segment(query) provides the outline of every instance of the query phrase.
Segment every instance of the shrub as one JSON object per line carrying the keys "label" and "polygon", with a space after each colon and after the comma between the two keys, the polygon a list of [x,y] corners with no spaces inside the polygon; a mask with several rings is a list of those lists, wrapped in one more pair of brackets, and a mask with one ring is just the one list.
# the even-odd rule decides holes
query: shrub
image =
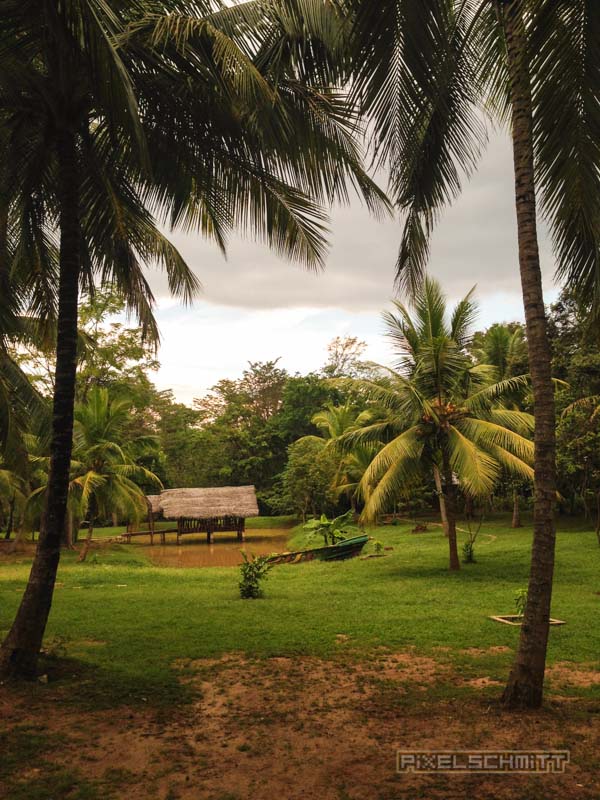
{"label": "shrub", "polygon": [[468,564],[477,562],[474,556],[474,543],[469,540],[463,544],[462,550],[463,556],[463,563]]}
{"label": "shrub", "polygon": [[354,512],[350,509],[348,512],[331,520],[328,519],[326,515],[322,515],[319,519],[310,520],[303,526],[304,530],[309,531],[311,536],[318,535],[322,536],[324,541],[325,546],[334,544],[347,538],[349,534],[356,535],[356,527],[353,522]]}
{"label": "shrub", "polygon": [[239,584],[240,595],[242,599],[255,599],[261,597],[263,594],[261,583],[266,577],[273,565],[268,562],[269,556],[260,556],[256,557],[252,554],[249,558],[245,552],[242,552],[243,562],[240,567],[241,577]]}
{"label": "shrub", "polygon": [[528,595],[527,589],[519,589],[515,595],[514,601],[518,617],[519,616],[523,616],[525,608],[527,603]]}

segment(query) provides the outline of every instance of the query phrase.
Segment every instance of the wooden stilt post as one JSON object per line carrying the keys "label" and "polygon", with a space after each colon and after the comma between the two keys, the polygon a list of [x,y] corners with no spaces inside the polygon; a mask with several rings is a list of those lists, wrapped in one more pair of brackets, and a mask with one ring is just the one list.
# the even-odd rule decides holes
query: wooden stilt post
{"label": "wooden stilt post", "polygon": [[151,545],[153,545],[153,540],[155,531],[154,520],[154,516],[151,507],[149,507],[148,516],[148,520],[150,533]]}

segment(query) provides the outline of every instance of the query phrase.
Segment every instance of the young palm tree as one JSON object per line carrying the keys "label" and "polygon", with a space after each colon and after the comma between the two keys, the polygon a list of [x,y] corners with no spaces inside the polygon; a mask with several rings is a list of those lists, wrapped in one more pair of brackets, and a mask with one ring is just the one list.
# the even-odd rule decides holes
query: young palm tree
{"label": "young palm tree", "polygon": [[[397,301],[393,303],[397,313],[387,312],[383,313],[388,335],[395,344],[399,353],[403,354],[400,365],[409,376],[413,373],[420,350],[432,348],[437,337],[449,337],[461,347],[465,347],[470,335],[470,326],[477,311],[471,300],[473,290],[457,305],[450,322],[450,329],[446,324],[446,302],[438,282],[425,280],[422,288],[413,299],[414,320],[409,308]],[[440,508],[440,514],[445,535],[449,537],[450,529],[442,483],[442,478],[438,464],[434,462],[431,466]]]}
{"label": "young palm tree", "polygon": [[6,516],[6,526],[5,539],[10,539],[13,530],[15,526],[15,520],[20,515],[25,503],[24,482],[21,477],[11,470],[5,468],[0,460],[0,509]]}
{"label": "young palm tree", "polygon": [[473,356],[482,363],[490,364],[496,368],[499,380],[518,374],[522,374],[528,371],[527,362],[527,348],[523,330],[520,325],[515,326],[505,323],[495,323],[486,330],[481,339],[480,348],[473,348]]}
{"label": "young palm tree", "polygon": [[[312,422],[321,432],[327,446],[336,446],[337,441],[346,433],[359,429],[372,419],[372,414],[368,411],[357,412],[349,401],[339,407],[331,404],[313,416]],[[333,489],[338,493],[347,495],[353,510],[356,506],[356,492],[359,481],[364,471],[364,461],[369,454],[372,459],[375,452],[375,445],[371,444],[367,447],[357,447],[352,452],[340,453],[338,466],[334,479]]]}
{"label": "young palm tree", "polygon": [[88,552],[95,524],[99,517],[105,519],[115,512],[131,519],[140,519],[147,511],[146,492],[140,487],[162,488],[161,482],[156,475],[134,461],[148,450],[156,450],[157,443],[154,437],[145,436],[123,443],[130,412],[130,402],[125,398],[111,399],[107,389],[95,387],[89,393],[86,401],[75,408],[74,442],[71,484],[70,488],[75,498],[79,519],[88,518],[88,534],[78,561],[84,561]]}
{"label": "young palm tree", "polygon": [[[33,676],[51,604],[67,504],[72,442],[77,340],[77,311],[80,286],[112,281],[153,337],[158,336],[152,313],[152,296],[142,268],[155,262],[166,270],[171,291],[188,301],[199,286],[178,252],[160,232],[157,221],[200,231],[224,249],[227,235],[235,226],[263,239],[279,252],[315,267],[322,264],[326,232],[324,204],[335,198],[344,200],[349,182],[358,188],[372,208],[382,208],[382,195],[363,173],[354,139],[357,125],[342,97],[320,81],[328,59],[326,38],[270,3],[249,3],[235,10],[216,0],[143,0],[132,5],[111,0],[76,0],[66,4],[45,0],[5,0],[0,35],[0,139],[9,155],[10,177],[0,177],[0,244],[30,310],[57,314],[57,340],[51,452],[45,524],[22,603],[0,653],[0,676]],[[301,58],[304,49],[318,55],[313,69],[303,68]],[[339,26],[332,6],[329,27]]]}
{"label": "young palm tree", "polygon": [[[133,519],[139,519],[147,512],[146,489],[154,490],[162,488],[162,484],[156,475],[138,464],[135,460],[157,449],[157,439],[150,435],[124,441],[130,416],[130,401],[124,397],[113,399],[105,387],[92,387],[85,401],[74,407],[74,441],[68,500],[68,512],[71,525],[78,524],[83,519],[88,519],[88,534],[78,561],[85,561],[98,518],[107,519],[114,513]],[[43,501],[47,492],[49,458],[33,456],[33,462],[45,470],[45,478],[29,498],[29,508],[43,514]]]}
{"label": "young palm tree", "polygon": [[416,313],[412,318],[407,308],[396,302],[398,315],[385,314],[389,336],[396,342],[399,370],[389,370],[389,378],[380,384],[363,384],[374,402],[384,407],[387,418],[340,437],[340,443],[346,447],[373,442],[385,442],[363,475],[360,486],[365,502],[363,520],[371,521],[390,507],[410,487],[418,484],[436,468],[441,475],[447,521],[451,571],[460,569],[457,546],[455,498],[458,484],[465,494],[475,497],[489,494],[503,469],[521,477],[532,478],[533,442],[526,436],[533,430],[533,419],[529,414],[506,408],[501,404],[502,396],[527,379],[515,378],[496,383],[489,381],[494,369],[484,365],[474,365],[465,350],[469,342],[468,328],[476,309],[470,294],[457,305],[448,324],[445,299],[438,284],[429,278],[415,300]]}
{"label": "young palm tree", "polygon": [[534,533],[528,599],[518,652],[504,696],[507,706],[538,707],[542,701],[555,549],[554,504],[556,494],[554,400],[536,225],[536,200],[551,229],[559,275],[598,306],[600,296],[600,150],[596,144],[600,120],[597,90],[600,79],[600,18],[590,0],[383,0],[377,4],[362,0],[342,0],[354,18],[353,86],[372,125],[376,161],[390,170],[392,198],[406,214],[397,268],[400,284],[413,290],[419,285],[427,260],[429,235],[444,206],[458,196],[463,179],[474,171],[487,138],[481,108],[503,125],[508,122],[512,136],[520,270],[535,413],[535,482]]}

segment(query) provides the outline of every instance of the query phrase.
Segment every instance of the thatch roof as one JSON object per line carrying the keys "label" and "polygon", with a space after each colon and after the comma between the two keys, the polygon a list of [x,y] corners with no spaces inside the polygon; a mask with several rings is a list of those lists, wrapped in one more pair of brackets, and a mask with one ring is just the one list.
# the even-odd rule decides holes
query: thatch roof
{"label": "thatch roof", "polygon": [[147,501],[153,514],[159,514],[161,509],[161,495],[149,495],[145,497]]}
{"label": "thatch roof", "polygon": [[258,516],[258,509],[254,486],[242,486],[240,487],[193,488],[172,489],[163,491],[160,496],[160,508],[165,519],[175,519],[182,517],[197,519],[209,519],[214,517],[225,516],[251,517]]}

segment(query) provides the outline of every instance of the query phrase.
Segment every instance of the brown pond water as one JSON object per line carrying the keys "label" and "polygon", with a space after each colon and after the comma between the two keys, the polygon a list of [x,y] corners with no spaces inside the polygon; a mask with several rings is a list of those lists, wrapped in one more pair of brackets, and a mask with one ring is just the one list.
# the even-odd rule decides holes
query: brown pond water
{"label": "brown pond water", "polygon": [[209,545],[206,541],[206,534],[191,534],[181,537],[179,547],[174,539],[170,542],[167,536],[167,545],[144,546],[144,551],[152,563],[159,566],[187,568],[194,567],[214,567],[237,566],[242,562],[241,550],[249,554],[262,555],[286,551],[290,529],[281,529],[247,530],[244,542],[239,542],[235,534],[215,534],[213,543]]}

